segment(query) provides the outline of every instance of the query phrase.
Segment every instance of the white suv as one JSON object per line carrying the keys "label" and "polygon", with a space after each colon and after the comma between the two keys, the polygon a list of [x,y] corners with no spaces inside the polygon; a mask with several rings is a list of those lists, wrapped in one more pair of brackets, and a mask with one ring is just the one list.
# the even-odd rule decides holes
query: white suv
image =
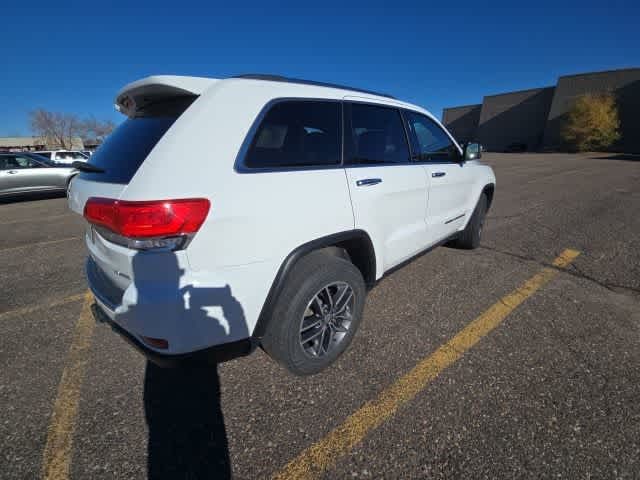
{"label": "white suv", "polygon": [[80,161],[84,162],[88,160],[88,156],[83,153],[79,151],[59,150],[53,150],[51,151],[37,151],[31,152],[41,155],[54,162],[60,164],[71,165],[75,161]]}
{"label": "white suv", "polygon": [[153,76],[129,84],[116,95],[116,107],[128,117],[84,165],[69,189],[69,206],[87,219],[87,279],[95,297],[94,314],[112,325],[157,364],[220,360],[251,352],[257,345],[295,374],[312,374],[328,366],[348,347],[361,321],[366,292],[388,271],[431,247],[450,241],[463,248],[477,248],[486,212],[493,198],[495,179],[492,169],[478,161],[482,151],[477,143],[461,148],[437,120],[424,109],[381,94],[334,85],[270,76],[255,75],[224,79],[165,76]]}

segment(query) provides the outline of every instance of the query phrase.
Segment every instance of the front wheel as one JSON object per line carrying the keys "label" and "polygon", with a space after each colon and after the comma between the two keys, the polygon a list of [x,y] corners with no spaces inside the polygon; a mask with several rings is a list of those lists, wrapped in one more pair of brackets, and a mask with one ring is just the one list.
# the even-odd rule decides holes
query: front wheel
{"label": "front wheel", "polygon": [[326,251],[318,251],[310,254],[300,260],[293,269],[276,303],[269,327],[262,341],[262,345],[266,352],[293,373],[297,375],[308,375],[316,373],[330,366],[348,347],[360,323],[364,306],[366,291],[364,280],[359,270],[349,261]]}
{"label": "front wheel", "polygon": [[454,241],[453,246],[463,249],[474,249],[479,247],[483,228],[488,206],[488,200],[487,195],[483,193],[480,197],[472,216],[464,230],[461,232],[459,237]]}

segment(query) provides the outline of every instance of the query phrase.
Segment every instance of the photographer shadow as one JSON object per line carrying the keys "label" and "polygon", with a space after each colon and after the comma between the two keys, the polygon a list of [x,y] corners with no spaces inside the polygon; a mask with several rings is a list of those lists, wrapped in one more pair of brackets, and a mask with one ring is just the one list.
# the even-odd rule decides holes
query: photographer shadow
{"label": "photographer shadow", "polygon": [[145,416],[148,427],[148,458],[147,462],[149,479],[198,479],[202,478],[223,479],[231,478],[231,469],[224,418],[220,403],[220,384],[216,366],[204,366],[169,369],[159,367],[148,361],[145,374],[144,395]]}
{"label": "photographer shadow", "polygon": [[[220,402],[220,384],[216,362],[201,361],[188,363],[174,368],[163,368],[147,360],[144,385],[144,400],[145,416],[148,428],[148,479],[212,478],[221,479],[231,478],[231,468],[224,418]],[[180,307],[171,314],[197,335],[204,334],[222,339],[227,338],[231,341],[248,336],[243,307],[232,294],[229,285],[222,287],[199,287],[191,285],[180,287],[180,279],[184,273],[174,253],[170,252],[150,255],[142,252],[133,257],[132,264],[139,302],[128,309],[132,319],[150,318],[155,312],[156,300],[169,297],[185,300],[176,302]]]}

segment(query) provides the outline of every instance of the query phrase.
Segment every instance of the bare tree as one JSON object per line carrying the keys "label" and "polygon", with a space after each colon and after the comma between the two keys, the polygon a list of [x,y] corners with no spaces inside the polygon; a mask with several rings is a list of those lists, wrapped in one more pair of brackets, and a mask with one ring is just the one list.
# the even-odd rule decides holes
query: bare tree
{"label": "bare tree", "polygon": [[73,139],[79,136],[81,129],[81,122],[76,115],[67,113],[51,112],[40,108],[30,113],[31,127],[34,133],[44,138],[46,141],[60,145],[63,149],[69,149],[73,148]]}
{"label": "bare tree", "polygon": [[63,149],[73,149],[73,140],[79,137],[86,143],[102,143],[106,137],[114,130],[115,126],[114,122],[110,120],[103,121],[99,120],[92,116],[83,120],[74,114],[67,113],[51,112],[41,108],[30,112],[31,128],[34,133],[44,139],[46,143],[59,145]]}
{"label": "bare tree", "polygon": [[81,138],[87,143],[102,143],[107,136],[115,129],[115,124],[112,120],[101,121],[92,116],[82,122],[81,129]]}

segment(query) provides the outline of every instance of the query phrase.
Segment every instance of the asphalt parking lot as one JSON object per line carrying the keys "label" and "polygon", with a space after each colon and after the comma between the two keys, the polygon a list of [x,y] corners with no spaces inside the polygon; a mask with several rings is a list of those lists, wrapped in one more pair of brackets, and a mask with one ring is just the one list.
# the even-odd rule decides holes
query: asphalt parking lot
{"label": "asphalt parking lot", "polygon": [[308,378],[293,377],[262,353],[189,373],[154,368],[105,325],[94,323],[89,314],[83,271],[83,221],[68,211],[65,198],[32,199],[0,203],[0,404],[0,470],[2,478],[163,478],[298,478],[640,478],[640,182],[640,161],[629,156],[553,154],[487,154],[484,159],[495,168],[498,184],[480,250],[464,251],[441,247],[388,276],[369,294],[363,323],[349,351],[327,372]]}

